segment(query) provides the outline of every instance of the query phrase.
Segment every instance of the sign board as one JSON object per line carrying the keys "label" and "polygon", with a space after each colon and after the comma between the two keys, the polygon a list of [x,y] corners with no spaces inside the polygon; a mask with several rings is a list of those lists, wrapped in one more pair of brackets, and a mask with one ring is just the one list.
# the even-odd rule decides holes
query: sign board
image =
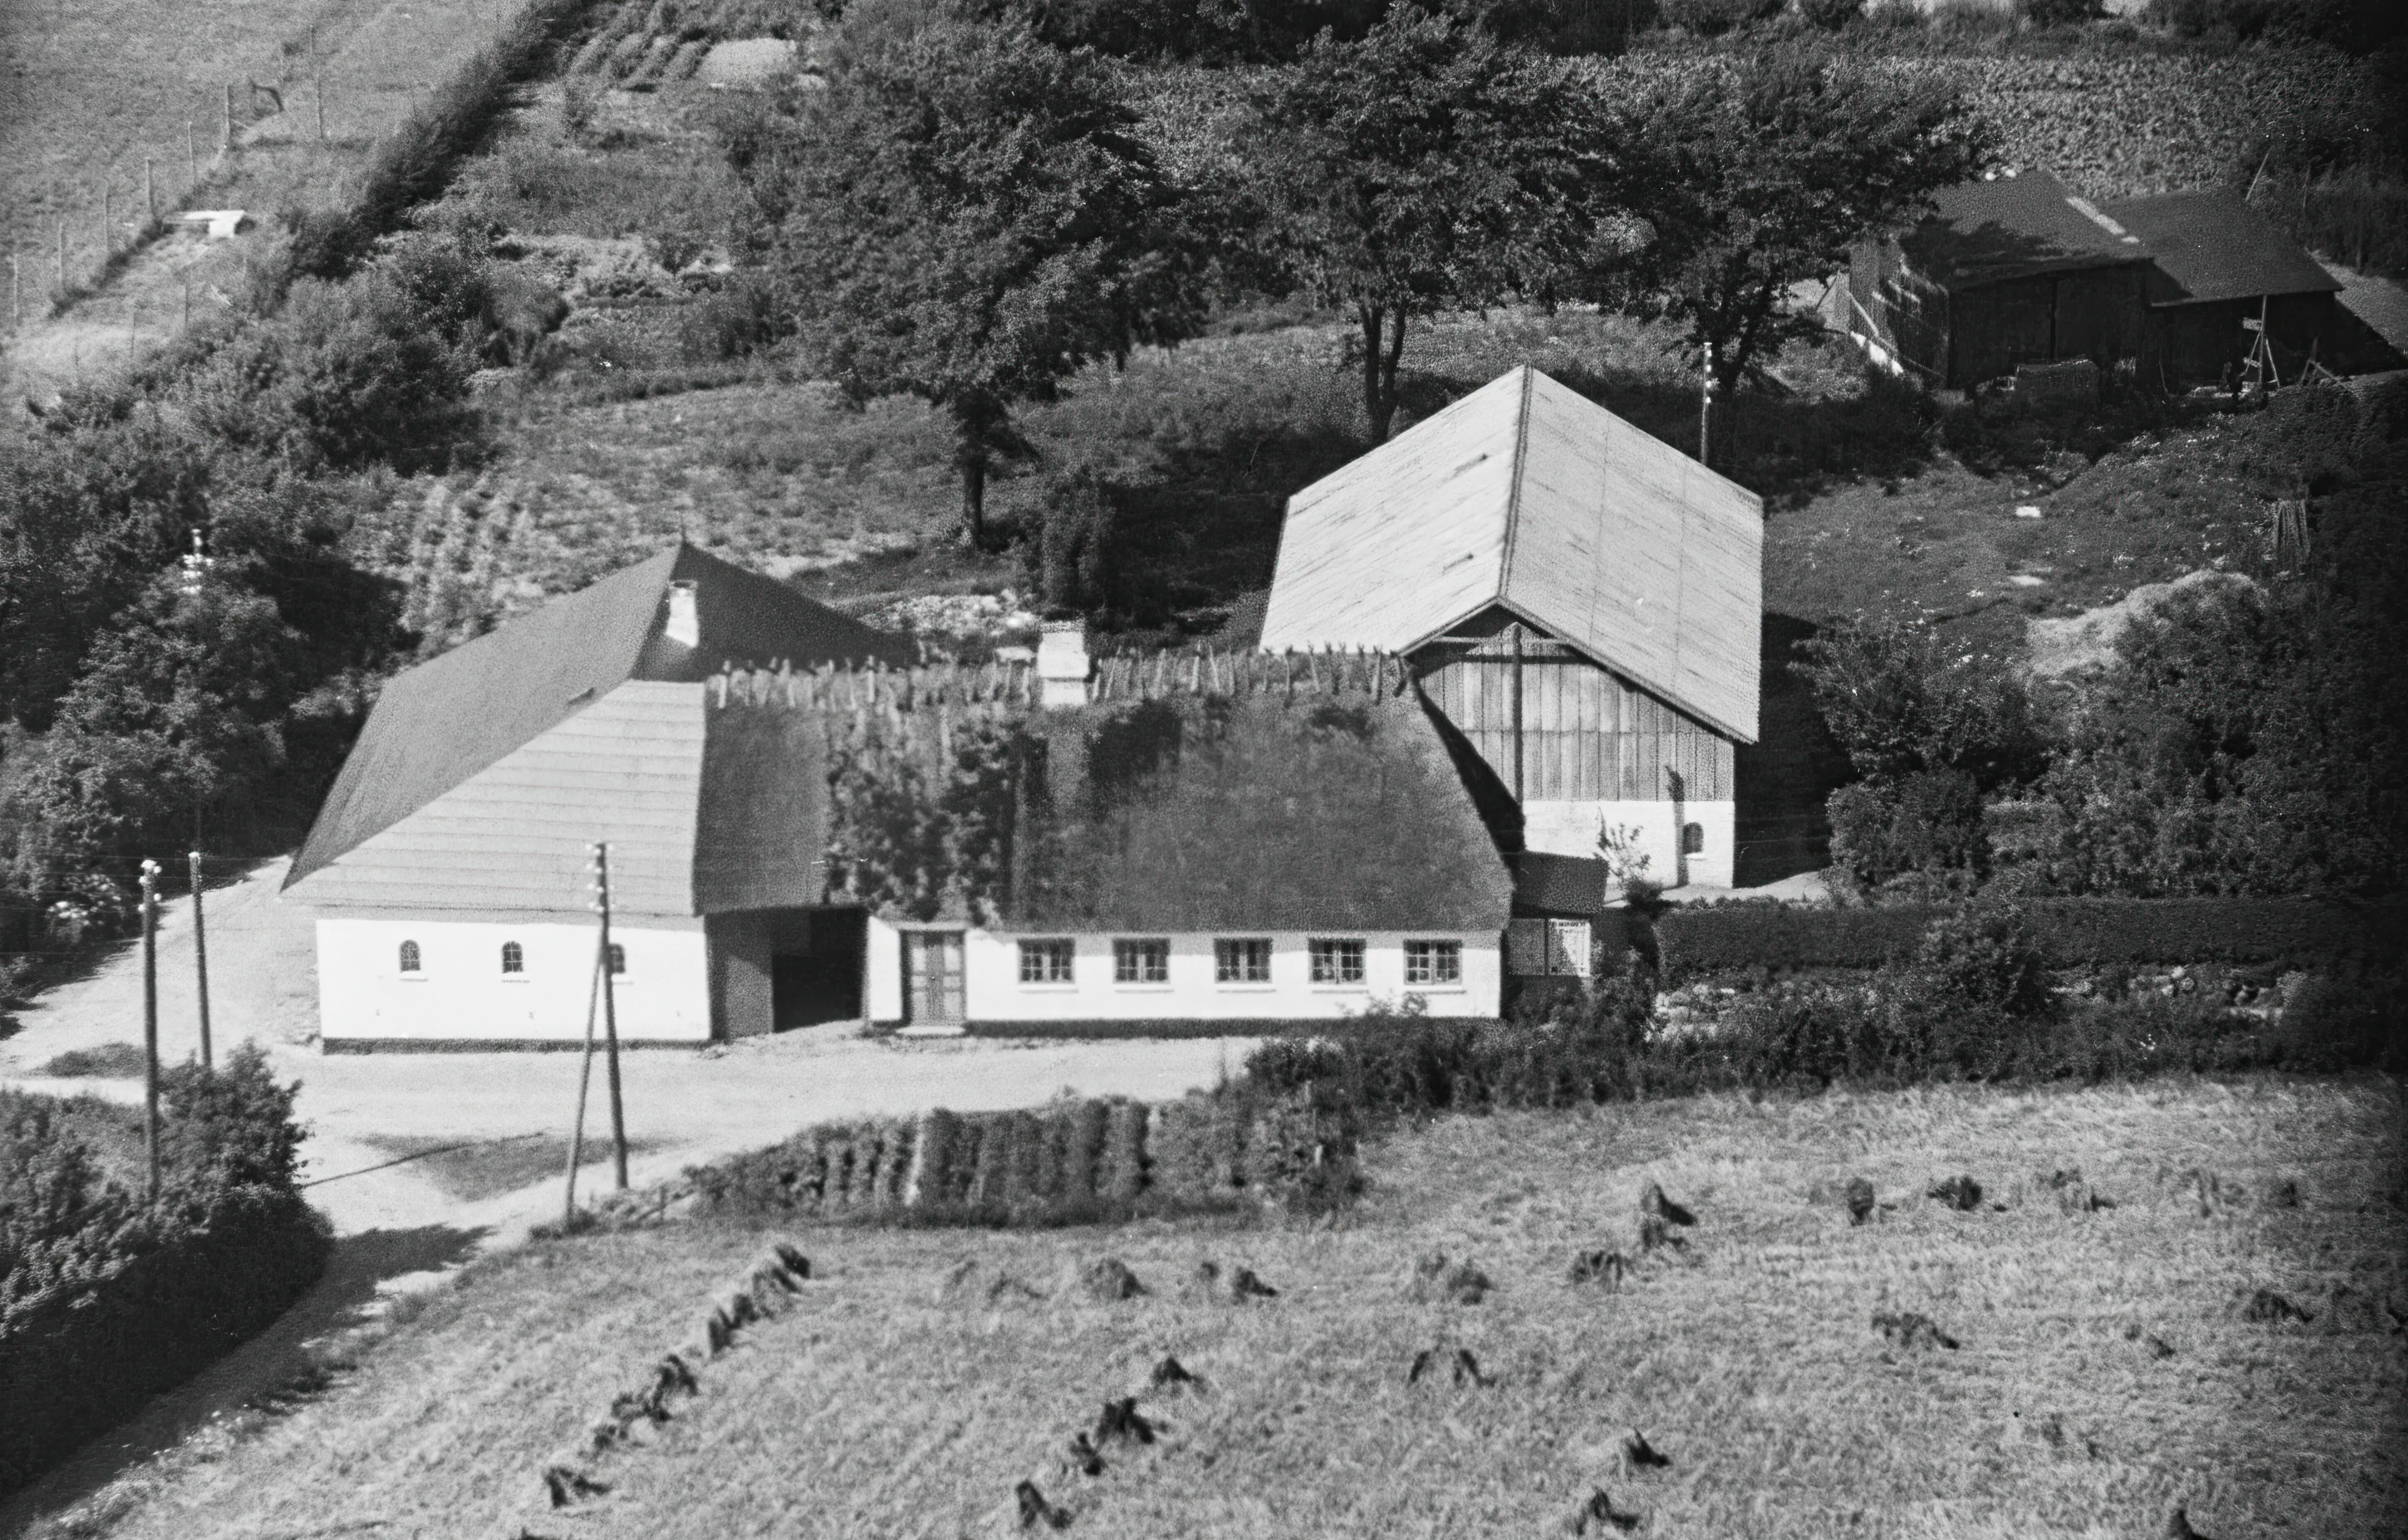
{"label": "sign board", "polygon": [[2243,317],[2241,322],[2245,329],[2254,332],[2262,331],[2264,323],[2259,319]]}

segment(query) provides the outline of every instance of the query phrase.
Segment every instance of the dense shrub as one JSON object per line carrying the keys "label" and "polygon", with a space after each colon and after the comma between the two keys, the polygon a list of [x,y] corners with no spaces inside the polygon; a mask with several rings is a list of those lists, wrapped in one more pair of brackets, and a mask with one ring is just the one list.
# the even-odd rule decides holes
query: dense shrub
{"label": "dense shrub", "polygon": [[2079,25],[2107,15],[2101,0],[2015,0],[2016,14],[2028,23],[2035,27]]}
{"label": "dense shrub", "polygon": [[257,1047],[245,1044],[216,1072],[187,1065],[169,1073],[163,1087],[162,1197],[149,1206],[112,1175],[110,1162],[75,1127],[90,1115],[50,1100],[0,1091],[0,1402],[11,1409],[0,1425],[0,1494],[18,1489],[78,1446],[271,1322],[321,1275],[330,1246],[326,1229],[292,1185],[300,1131],[291,1120],[294,1088],[275,1084]]}
{"label": "dense shrub", "polygon": [[1716,36],[1779,15],[1786,0],[1661,0],[1660,13],[1667,23],[1702,36]]}
{"label": "dense shrub", "polygon": [[1914,772],[1889,783],[1863,782],[1842,788],[1828,799],[1827,813],[1831,828],[1831,862],[1866,887],[1877,887],[1908,873],[1959,873],[1975,878],[1987,873],[1991,859],[1980,789],[1971,777],[1956,770]]}
{"label": "dense shrub", "polygon": [[1799,0],[1799,14],[1811,24],[1828,30],[1840,30],[1865,14],[1866,0]]}

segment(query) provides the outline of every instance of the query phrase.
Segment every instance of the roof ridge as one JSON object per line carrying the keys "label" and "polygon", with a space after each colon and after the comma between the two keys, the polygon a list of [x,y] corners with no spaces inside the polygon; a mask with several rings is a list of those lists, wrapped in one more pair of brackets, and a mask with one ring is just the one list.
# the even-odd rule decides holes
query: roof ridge
{"label": "roof ridge", "polygon": [[1520,396],[1517,408],[1513,457],[1509,476],[1504,540],[1498,569],[1497,602],[1502,603],[1512,588],[1512,577],[1518,541],[1519,524],[1536,368],[1526,361],[1519,368],[1522,375]]}

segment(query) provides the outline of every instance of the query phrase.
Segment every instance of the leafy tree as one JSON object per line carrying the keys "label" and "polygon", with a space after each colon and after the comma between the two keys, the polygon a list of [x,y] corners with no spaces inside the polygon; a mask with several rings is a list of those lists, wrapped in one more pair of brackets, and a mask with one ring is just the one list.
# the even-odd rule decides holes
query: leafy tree
{"label": "leafy tree", "polygon": [[1860,777],[1885,784],[1937,770],[1963,774],[1983,793],[2036,775],[2045,767],[2046,741],[2020,678],[2004,658],[1964,651],[1930,626],[1894,620],[1867,619],[1838,626],[1802,644],[1803,669],[1828,725]]}
{"label": "leafy tree", "polygon": [[1799,281],[1826,277],[1844,264],[1851,243],[1918,215],[1935,192],[1976,176],[1992,155],[1993,131],[1942,84],[1886,79],[1792,40],[1742,58],[1729,67],[1672,76],[1639,103],[1626,137],[1647,151],[1641,204],[1656,235],[1637,270],[1636,296],[1645,306],[1687,323],[1693,343],[1713,346],[1715,386],[1727,394],[1788,338],[1811,333],[1818,323],[1789,309],[1789,289]]}
{"label": "leafy tree", "polygon": [[1138,121],[1102,60],[1048,46],[1018,20],[993,26],[941,14],[917,25],[855,33],[819,92],[790,87],[765,116],[730,125],[727,147],[760,217],[806,352],[856,406],[882,396],[910,393],[945,410],[953,421],[967,537],[984,543],[984,484],[996,461],[1031,453],[1010,420],[1015,403],[1050,400],[1088,363],[1190,336],[1203,320],[1202,262],[1185,223],[1185,195],[1133,134]]}
{"label": "leafy tree", "polygon": [[1483,27],[1399,2],[1358,42],[1341,42],[1326,33],[1254,96],[1255,122],[1245,145],[1247,166],[1263,207],[1265,248],[1285,279],[1357,318],[1365,409],[1373,439],[1385,439],[1398,402],[1397,377],[1411,319],[1443,309],[1486,306],[1516,292],[1543,295],[1567,263],[1608,267],[1625,226],[1604,209],[1618,189],[1618,163],[1599,104],[1565,65],[1491,36]]}

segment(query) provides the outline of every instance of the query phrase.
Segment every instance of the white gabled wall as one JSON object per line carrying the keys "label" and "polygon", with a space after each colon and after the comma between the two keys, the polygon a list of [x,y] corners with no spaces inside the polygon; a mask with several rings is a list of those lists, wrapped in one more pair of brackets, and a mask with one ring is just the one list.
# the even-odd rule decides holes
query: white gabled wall
{"label": "white gabled wall", "polygon": [[[1409,995],[1420,997],[1433,1016],[1495,1017],[1501,1010],[1501,939],[1497,933],[1416,932],[1281,932],[1144,933],[996,932],[965,927],[965,995],[968,1019],[981,1025],[1056,1021],[1336,1020],[1379,1004],[1400,1006]],[[873,916],[868,925],[870,974],[867,1010],[872,1021],[895,1022],[904,1015],[900,930]],[[1366,978],[1360,986],[1317,986],[1311,981],[1308,940],[1325,936],[1364,940]],[[1224,985],[1216,982],[1215,938],[1267,937],[1274,943],[1269,985]],[[1462,981],[1457,986],[1407,986],[1403,943],[1408,940],[1450,940],[1460,943]],[[1068,985],[1023,985],[1018,977],[1021,939],[1067,939],[1075,943],[1074,978]],[[1115,983],[1113,940],[1168,939],[1170,982],[1160,986]]]}
{"label": "white gabled wall", "polygon": [[[326,1043],[580,1042],[584,1033],[596,943],[596,926],[556,918],[504,921],[375,917],[322,917],[317,921],[322,1035]],[[613,941],[624,950],[627,967],[613,988],[621,1042],[705,1043],[711,1035],[705,936],[700,924],[649,919],[640,927],[613,926]],[[521,945],[525,971],[510,976],[501,971],[502,947],[511,941]],[[398,968],[403,942],[418,943],[422,970],[411,977]]]}
{"label": "white gabled wall", "polygon": [[[1601,828],[1628,828],[1636,833],[1635,853],[1648,856],[1647,879],[1671,888],[1685,886],[1731,887],[1735,871],[1735,803],[1727,800],[1676,803],[1660,799],[1622,801],[1529,801],[1523,806],[1525,851],[1597,858]],[[1701,852],[1684,857],[1680,855],[1679,833],[1682,823],[1698,824],[1703,835]]]}

